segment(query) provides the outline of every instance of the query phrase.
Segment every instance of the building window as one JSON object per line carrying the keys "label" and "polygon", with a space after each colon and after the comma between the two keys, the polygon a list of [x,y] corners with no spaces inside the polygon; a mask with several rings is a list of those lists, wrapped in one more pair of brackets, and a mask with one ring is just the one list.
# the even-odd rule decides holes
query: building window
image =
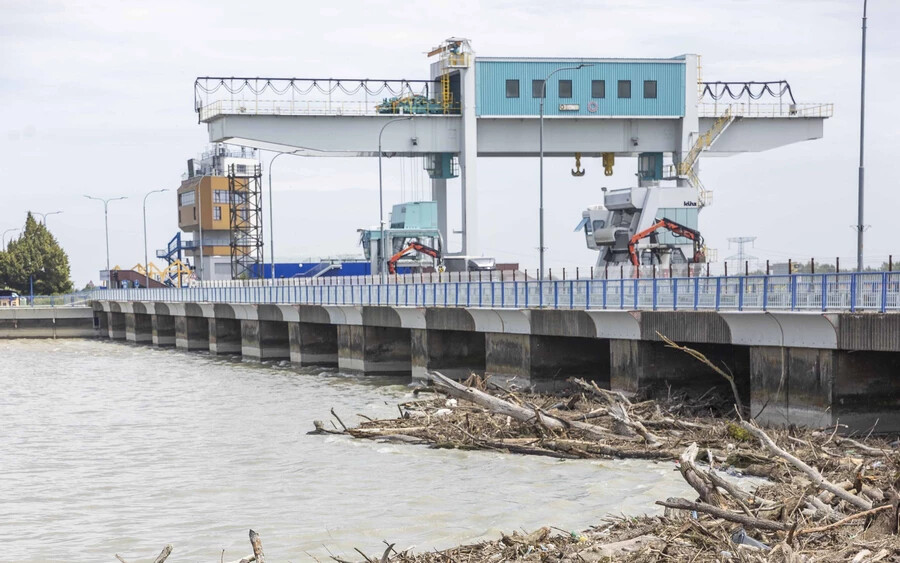
{"label": "building window", "polygon": [[520,98],[519,89],[519,80],[515,79],[507,79],[505,83],[506,85],[506,98]]}
{"label": "building window", "polygon": [[191,205],[195,203],[195,192],[196,191],[192,190],[179,194],[179,205],[182,206]]}
{"label": "building window", "polygon": [[645,80],[643,84],[644,94],[643,92],[643,97],[649,99],[653,99],[657,98],[657,80]]}
{"label": "building window", "polygon": [[236,166],[235,164],[236,174],[246,174],[248,171],[248,166],[245,164],[237,164]]}
{"label": "building window", "polygon": [[229,198],[227,190],[215,190],[214,192],[213,199],[214,203],[227,203]]}
{"label": "building window", "polygon": [[572,98],[572,90],[573,92],[572,80],[559,80],[558,87],[558,94],[560,98]]}
{"label": "building window", "polygon": [[618,80],[618,98],[631,98],[631,80]]}
{"label": "building window", "polygon": [[605,80],[591,80],[591,98],[605,98]]}
{"label": "building window", "polygon": [[540,98],[544,97],[543,86],[544,80],[532,80],[532,98]]}
{"label": "building window", "polygon": [[213,219],[218,221],[222,219],[222,210],[221,206],[216,205],[218,206],[214,206],[213,213]]}

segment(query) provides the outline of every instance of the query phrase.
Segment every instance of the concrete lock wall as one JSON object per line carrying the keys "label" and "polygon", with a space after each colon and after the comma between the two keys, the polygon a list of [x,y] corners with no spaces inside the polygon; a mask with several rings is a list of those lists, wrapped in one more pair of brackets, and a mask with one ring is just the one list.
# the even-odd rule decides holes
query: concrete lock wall
{"label": "concrete lock wall", "polygon": [[[627,393],[645,393],[651,396],[667,396],[670,387],[675,391],[684,391],[695,398],[713,390],[726,397],[734,396],[726,379],[684,352],[670,348],[663,342],[614,339],[610,341],[610,389]],[[749,404],[751,383],[749,349],[745,347],[716,344],[690,344],[691,348],[703,354],[714,364],[732,372],[743,404]]]}
{"label": "concrete lock wall", "polygon": [[207,319],[203,317],[185,316],[175,316],[175,334],[176,348],[182,350],[208,350],[209,344],[209,332]]}
{"label": "concrete lock wall", "polygon": [[0,339],[9,338],[91,338],[100,336],[99,329],[94,328],[94,312],[90,307],[56,308],[45,308],[41,307],[27,308],[11,308],[0,308]]}
{"label": "concrete lock wall", "polygon": [[338,366],[338,345],[337,326],[333,325],[298,322],[289,323],[290,359],[292,363],[302,366],[316,365],[321,366]]}
{"label": "concrete lock wall", "polygon": [[130,342],[139,343],[152,343],[152,321],[150,315],[139,313],[125,313],[126,331],[126,340]]}
{"label": "concrete lock wall", "polygon": [[596,381],[598,385],[608,387],[610,375],[610,349],[608,340],[595,338],[493,333],[485,333],[486,359],[485,372],[490,375],[508,380],[523,386],[529,385],[538,390],[548,391],[565,387],[567,378],[574,377]]}
{"label": "concrete lock wall", "polygon": [[152,330],[152,344],[159,347],[175,346],[176,342],[175,325],[175,319],[173,316],[164,314],[155,314],[151,316]]}
{"label": "concrete lock wall", "polygon": [[338,365],[339,369],[371,374],[394,375],[411,375],[412,370],[411,355],[410,330],[401,328],[373,326],[345,325],[337,325],[338,357]]}
{"label": "concrete lock wall", "polygon": [[242,329],[240,320],[228,318],[208,318],[209,342],[209,351],[214,354],[242,354]]}
{"label": "concrete lock wall", "polygon": [[474,373],[482,376],[485,371],[485,337],[482,333],[467,331],[410,329],[410,344],[412,375],[413,380],[424,380],[428,371],[438,371],[448,377],[462,381]]}
{"label": "concrete lock wall", "polygon": [[241,326],[241,352],[244,357],[259,360],[290,359],[290,351],[288,323],[280,321],[246,320],[240,320]]}

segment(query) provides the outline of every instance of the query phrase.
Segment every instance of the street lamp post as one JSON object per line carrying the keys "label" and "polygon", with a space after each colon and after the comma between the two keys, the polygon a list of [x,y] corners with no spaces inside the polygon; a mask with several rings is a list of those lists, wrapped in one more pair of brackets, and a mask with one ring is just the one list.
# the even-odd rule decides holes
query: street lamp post
{"label": "street lamp post", "polygon": [[20,228],[12,228],[5,230],[2,235],[2,249],[0,249],[0,250],[5,251],[6,249],[6,244],[5,237],[7,233],[13,232],[21,230]]}
{"label": "street lamp post", "polygon": [[864,233],[865,229],[864,220],[864,132],[865,110],[866,42],[867,19],[866,14],[867,0],[864,0],[864,7],[862,21],[862,41],[861,64],[861,94],[860,117],[860,138],[859,157],[858,180],[858,223],[857,228],[858,232],[857,241],[857,271],[862,272],[864,259]]}
{"label": "street lamp post", "polygon": [[544,101],[546,97],[546,91],[547,83],[553,75],[559,72],[569,70],[577,70],[588,67],[595,66],[592,64],[580,64],[576,66],[559,68],[551,72],[542,83],[542,94],[540,100],[540,135],[539,160],[540,164],[539,181],[539,279],[543,281],[544,275],[544,268],[545,264],[544,259],[545,248],[544,241],[544,199],[543,195],[544,191],[543,186],[544,175],[543,154],[543,131]]}
{"label": "street lamp post", "polygon": [[269,221],[270,229],[270,252],[271,272],[270,277],[273,281],[275,278],[274,241],[273,205],[272,176],[272,169],[274,161],[279,157],[286,154],[294,155],[302,149],[298,149],[290,152],[281,152],[277,154],[270,160],[268,172],[269,198],[269,213],[270,217]]}
{"label": "street lamp post", "polygon": [[128,199],[124,196],[112,198],[102,198],[86,195],[83,196],[89,199],[103,202],[104,208],[105,236],[106,242],[106,260],[107,282],[107,289],[111,289],[112,276],[111,275],[109,257],[109,245],[108,222],[108,206],[111,201]]}
{"label": "street lamp post", "polygon": [[63,213],[61,212],[63,211],[57,211],[45,213],[36,212],[32,211],[28,211],[34,215],[40,215],[42,219],[41,223],[46,226],[46,217],[50,215],[59,214]]}
{"label": "street lamp post", "polygon": [[412,116],[388,120],[380,129],[378,141],[378,160],[379,182],[379,217],[380,233],[379,250],[380,254],[379,267],[380,280],[383,282],[386,269],[386,263],[387,259],[385,241],[385,233],[383,211],[383,189],[382,166],[382,135],[386,127],[396,122],[412,120]]}
{"label": "street lamp post", "polygon": [[149,268],[148,251],[147,232],[146,209],[146,201],[150,194],[157,193],[166,192],[170,189],[158,189],[148,192],[143,198],[143,226],[145,258],[145,287],[149,288]]}

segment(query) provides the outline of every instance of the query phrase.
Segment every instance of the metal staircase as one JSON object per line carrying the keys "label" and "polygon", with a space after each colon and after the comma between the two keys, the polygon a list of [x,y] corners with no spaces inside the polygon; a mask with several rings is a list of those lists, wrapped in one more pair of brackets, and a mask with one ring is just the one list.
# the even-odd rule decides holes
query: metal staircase
{"label": "metal staircase", "polygon": [[704,150],[708,150],[735,119],[729,106],[723,114],[718,117],[709,130],[698,136],[694,144],[683,160],[672,168],[673,175],[682,178],[686,178],[692,187],[698,190],[698,198],[700,206],[706,206],[712,204],[712,191],[706,189],[700,180],[695,165],[700,155]]}

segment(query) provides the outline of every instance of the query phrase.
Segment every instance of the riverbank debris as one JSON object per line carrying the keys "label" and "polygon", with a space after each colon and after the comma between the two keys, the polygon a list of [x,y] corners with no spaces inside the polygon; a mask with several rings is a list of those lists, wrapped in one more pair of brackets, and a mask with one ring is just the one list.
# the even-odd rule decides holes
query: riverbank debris
{"label": "riverbank debris", "polygon": [[[671,394],[667,400],[642,400],[602,389],[593,382],[570,380],[576,392],[544,395],[511,390],[474,375],[461,384],[435,372],[430,375],[429,398],[423,392],[400,405],[401,418],[363,421],[357,427],[328,431],[363,439],[411,442],[439,448],[480,449],[563,458],[637,458],[672,464],[696,495],[691,498],[667,498],[656,502],[666,510],[662,516],[611,519],[581,533],[552,531],[548,528],[440,551],[421,553],[386,550],[381,562],[422,563],[453,561],[624,561],[635,562],[688,561],[699,562],[726,561],[786,563],[900,561],[900,452],[883,437],[856,439],[838,436],[839,424],[826,430],[764,429],[742,418],[731,397],[718,397],[710,392],[695,400]],[[751,486],[742,476],[764,477]]]}

